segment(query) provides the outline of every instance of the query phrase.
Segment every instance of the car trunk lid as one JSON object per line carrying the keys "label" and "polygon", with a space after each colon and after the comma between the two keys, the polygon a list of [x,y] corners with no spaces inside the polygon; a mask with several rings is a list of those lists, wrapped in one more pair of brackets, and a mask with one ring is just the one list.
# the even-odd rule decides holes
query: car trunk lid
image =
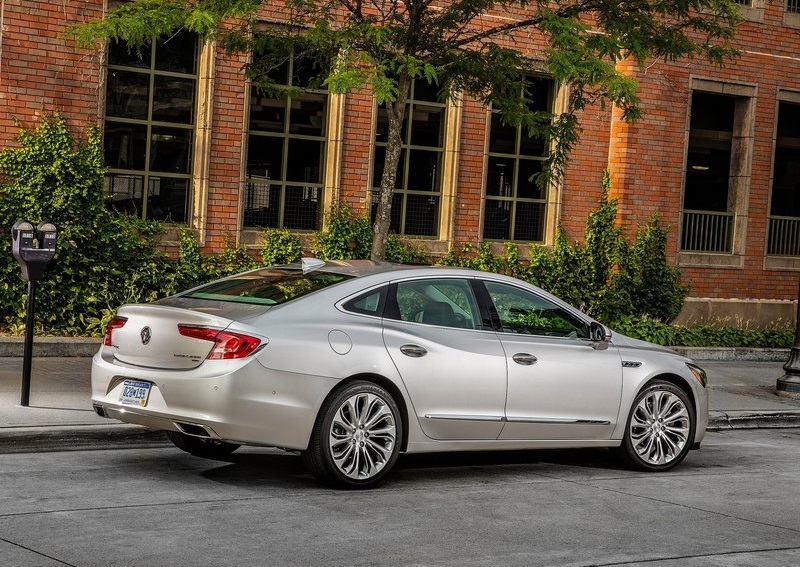
{"label": "car trunk lid", "polygon": [[201,312],[167,306],[149,304],[141,305],[124,305],[118,312],[117,316],[126,319],[123,325],[113,329],[111,336],[111,345],[115,359],[121,362],[138,366],[162,369],[189,369],[198,367],[206,358],[214,346],[213,342],[182,335],[179,330],[179,325],[206,327],[221,329],[227,328],[232,320]]}

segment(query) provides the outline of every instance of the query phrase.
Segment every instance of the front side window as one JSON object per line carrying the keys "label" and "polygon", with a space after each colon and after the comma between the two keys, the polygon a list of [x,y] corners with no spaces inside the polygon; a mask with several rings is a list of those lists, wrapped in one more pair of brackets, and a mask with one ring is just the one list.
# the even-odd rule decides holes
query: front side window
{"label": "front side window", "polygon": [[[540,173],[548,152],[544,138],[530,136],[525,127],[508,125],[503,122],[503,115],[497,110],[492,110],[489,128],[489,152],[486,171],[486,193],[483,238],[493,240],[542,241],[544,236],[546,197],[545,191],[535,183],[535,176]],[[533,111],[552,112],[554,84],[553,80],[542,78],[529,78],[528,92],[525,96],[528,108]]]}
{"label": "front side window", "polygon": [[775,145],[774,166],[769,223],[768,255],[800,256],[800,104],[781,101],[779,104],[778,115],[777,136]]}
{"label": "front side window", "polygon": [[104,140],[105,165],[108,169],[105,183],[111,206],[117,210],[145,218],[168,222],[185,223],[188,218],[197,87],[198,38],[194,33],[182,31],[167,38],[161,38],[137,50],[129,48],[125,43],[113,42],[109,45]]}
{"label": "front side window", "polygon": [[553,337],[589,339],[589,325],[559,306],[546,299],[531,292],[506,284],[495,282],[485,282],[485,286],[492,301],[502,327],[502,332]]}
{"label": "front side window", "polygon": [[[392,202],[390,230],[398,234],[435,237],[438,233],[441,197],[442,161],[444,148],[445,104],[438,101],[438,87],[423,80],[413,80],[401,133],[401,152]],[[383,172],[388,134],[388,121],[386,108],[380,107],[377,111],[377,121],[375,137],[372,214],[374,218],[377,207],[377,197]]]}
{"label": "front side window", "polygon": [[422,323],[428,325],[468,329],[481,329],[481,320],[472,290],[468,281],[461,279],[428,279],[415,281],[399,282],[396,287],[385,316],[402,321]]}
{"label": "front side window", "polygon": [[[298,97],[274,98],[260,92],[256,86],[252,86],[250,100],[246,186],[243,223],[245,227],[263,227],[314,230],[320,229],[322,193],[328,96],[325,90],[312,90]],[[309,62],[299,56],[287,57],[285,64],[270,72],[270,77],[276,84],[305,88],[309,86]]]}

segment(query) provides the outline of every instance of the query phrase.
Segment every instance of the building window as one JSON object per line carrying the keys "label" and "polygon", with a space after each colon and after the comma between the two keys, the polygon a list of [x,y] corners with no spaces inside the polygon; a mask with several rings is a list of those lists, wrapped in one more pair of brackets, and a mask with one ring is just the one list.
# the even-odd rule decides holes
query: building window
{"label": "building window", "polygon": [[[506,125],[500,112],[493,109],[491,117],[486,175],[486,191],[483,238],[493,240],[542,241],[544,236],[546,202],[547,196],[545,190],[537,185],[535,178],[541,171],[549,149],[543,138],[529,136],[526,127]],[[554,83],[551,79],[531,77],[529,81],[528,92],[528,109],[535,111],[552,112],[553,105]]]}
{"label": "building window", "polygon": [[795,14],[800,14],[800,0],[787,0],[786,9],[787,12]]}
{"label": "building window", "polygon": [[105,184],[111,207],[117,210],[155,220],[179,223],[187,222],[190,191],[197,85],[198,40],[195,34],[183,30],[165,39],[160,39],[137,50],[131,49],[124,43],[114,42],[109,46],[104,139],[105,163],[108,169]]}
{"label": "building window", "polygon": [[[442,163],[445,122],[445,104],[438,101],[438,87],[416,79],[412,84],[402,128],[402,146],[392,203],[390,231],[400,234],[434,237],[438,236],[441,197]],[[374,160],[372,215],[374,219],[377,208],[377,200],[384,164],[388,134],[388,119],[386,109],[381,107],[377,112]]]}
{"label": "building window", "polygon": [[699,92],[693,92],[692,99],[689,141],[685,185],[681,247],[683,251],[714,252],[731,252],[732,240],[733,215],[729,207],[729,190],[735,106],[735,97]]}
{"label": "building window", "polygon": [[[323,182],[322,178],[325,144],[328,96],[324,90],[310,90],[299,97],[275,98],[262,94],[256,86],[252,86],[250,101],[246,185],[243,223],[245,227],[266,227],[316,231],[321,225]],[[311,76],[308,59],[298,56],[287,58],[286,63],[270,72],[271,79],[281,85],[308,88]]]}
{"label": "building window", "polygon": [[800,256],[800,104],[780,101],[778,112],[777,137],[775,147],[771,201],[769,222],[768,255]]}

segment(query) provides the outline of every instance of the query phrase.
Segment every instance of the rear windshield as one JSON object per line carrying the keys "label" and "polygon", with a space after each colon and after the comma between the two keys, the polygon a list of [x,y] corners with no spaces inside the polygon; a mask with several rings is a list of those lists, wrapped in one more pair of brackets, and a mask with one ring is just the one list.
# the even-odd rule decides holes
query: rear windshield
{"label": "rear windshield", "polygon": [[280,268],[272,268],[246,274],[232,278],[213,282],[181,295],[182,297],[266,305],[277,305],[349,279],[355,276],[335,273],[315,272],[303,274],[301,270]]}

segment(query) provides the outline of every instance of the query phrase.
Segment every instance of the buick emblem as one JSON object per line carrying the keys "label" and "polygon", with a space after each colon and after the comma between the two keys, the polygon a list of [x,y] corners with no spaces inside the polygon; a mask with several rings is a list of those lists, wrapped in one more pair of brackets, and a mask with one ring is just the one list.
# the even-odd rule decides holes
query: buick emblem
{"label": "buick emblem", "polygon": [[143,345],[147,345],[150,341],[152,336],[152,332],[149,326],[144,326],[146,327],[143,327],[140,333],[141,341]]}

